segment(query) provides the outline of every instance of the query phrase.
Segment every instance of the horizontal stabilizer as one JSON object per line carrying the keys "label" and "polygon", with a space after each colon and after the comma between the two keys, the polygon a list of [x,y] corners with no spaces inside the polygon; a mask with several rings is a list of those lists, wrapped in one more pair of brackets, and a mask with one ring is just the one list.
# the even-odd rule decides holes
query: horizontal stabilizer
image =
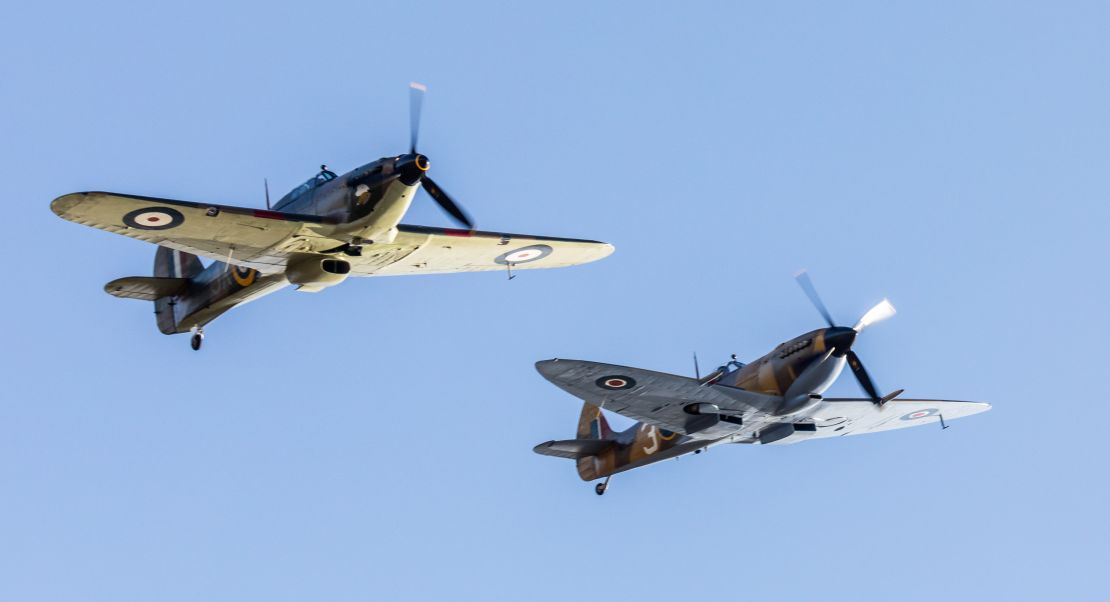
{"label": "horizontal stabilizer", "polygon": [[599,439],[574,439],[570,440],[554,440],[542,443],[534,447],[533,451],[538,454],[571,459],[576,459],[596,455],[612,445],[615,441]]}
{"label": "horizontal stabilizer", "polygon": [[159,298],[175,295],[183,291],[189,282],[189,278],[151,277],[143,277],[136,276],[120,278],[112,281],[104,286],[104,291],[116,297],[149,301],[153,301]]}

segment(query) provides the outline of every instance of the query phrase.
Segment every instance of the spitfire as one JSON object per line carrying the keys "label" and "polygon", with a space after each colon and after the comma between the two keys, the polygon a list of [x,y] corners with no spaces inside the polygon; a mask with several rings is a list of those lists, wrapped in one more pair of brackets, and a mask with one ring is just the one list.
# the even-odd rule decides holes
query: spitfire
{"label": "spitfire", "polygon": [[[589,361],[552,359],[536,363],[537,370],[550,382],[584,401],[576,439],[547,441],[534,447],[536,453],[576,460],[579,476],[584,480],[606,479],[594,487],[599,496],[606,491],[611,475],[724,443],[778,444],[883,431],[945,421],[987,411],[991,405],[977,402],[898,398],[902,389],[881,395],[852,346],[868,327],[894,316],[895,308],[885,299],[873,307],[851,328],[836,325],[806,274],[801,272],[796,279],[829,325],[780,344],[768,354],[746,365],[734,360],[704,377],[693,378]],[[827,398],[823,395],[847,365],[868,397],[864,398]],[[612,433],[600,409],[604,408],[640,421],[624,432]]]}
{"label": "spitfire", "polygon": [[[417,149],[424,85],[410,85],[410,146],[406,154],[383,158],[339,176],[323,166],[317,174],[284,196],[271,208],[266,184],[266,210],[105,192],[83,192],[64,195],[51,202],[52,211],[64,219],[158,245],[153,276],[122,277],[105,285],[106,292],[119,297],[154,301],[157,324],[164,334],[192,332],[191,347],[199,350],[204,337],[204,327],[223,312],[291,285],[304,292],[317,292],[355,277],[505,270],[564,267],[604,259],[614,248],[599,241],[475,231],[471,217],[429,174],[432,161]],[[464,229],[449,229],[406,225],[401,222],[420,188]],[[198,257],[215,260],[206,268]]]}

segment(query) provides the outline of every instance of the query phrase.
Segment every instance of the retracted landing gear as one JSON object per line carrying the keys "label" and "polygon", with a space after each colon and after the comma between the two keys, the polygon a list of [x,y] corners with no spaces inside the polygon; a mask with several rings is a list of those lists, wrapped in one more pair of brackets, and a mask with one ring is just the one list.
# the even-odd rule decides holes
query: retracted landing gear
{"label": "retracted landing gear", "polygon": [[606,478],[604,481],[595,485],[595,493],[600,496],[606,492],[608,485],[611,476]]}
{"label": "retracted landing gear", "polygon": [[194,331],[191,337],[190,344],[191,348],[195,351],[199,351],[202,345],[204,337],[203,329],[198,329]]}

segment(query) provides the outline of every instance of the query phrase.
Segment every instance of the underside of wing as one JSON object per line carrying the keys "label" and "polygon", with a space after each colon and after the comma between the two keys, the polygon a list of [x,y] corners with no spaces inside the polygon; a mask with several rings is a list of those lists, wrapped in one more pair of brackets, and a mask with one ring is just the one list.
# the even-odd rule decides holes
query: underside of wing
{"label": "underside of wing", "polygon": [[66,220],[167,247],[257,270],[265,274],[281,272],[289,254],[334,246],[342,243],[326,238],[332,226],[325,219],[318,217],[236,207],[103,192],[70,193],[51,202],[51,210]]}
{"label": "underside of wing", "polygon": [[392,243],[370,245],[364,248],[361,257],[350,258],[353,276],[430,274],[484,271],[501,271],[566,267],[603,259],[614,251],[612,245],[596,241],[549,237],[400,225],[398,235]]}
{"label": "underside of wing", "polygon": [[843,399],[827,398],[811,416],[818,429],[807,438],[820,438],[863,434],[926,425],[940,425],[942,418],[945,422],[987,411],[991,408],[990,403],[950,400],[898,399],[888,402],[880,407],[869,399]]}
{"label": "underside of wing", "polygon": [[548,380],[562,389],[588,403],[664,429],[682,434],[701,434],[696,427],[690,426],[696,418],[683,408],[693,403],[712,404],[721,410],[723,414],[746,420],[751,417],[762,416],[780,402],[781,398],[718,385],[704,385],[693,378],[622,366],[587,361],[554,359],[537,362],[536,369]]}

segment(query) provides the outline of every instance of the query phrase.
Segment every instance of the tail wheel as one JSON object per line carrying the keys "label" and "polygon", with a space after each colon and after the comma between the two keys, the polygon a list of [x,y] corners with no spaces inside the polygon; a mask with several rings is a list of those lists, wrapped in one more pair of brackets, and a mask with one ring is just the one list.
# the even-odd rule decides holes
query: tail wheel
{"label": "tail wheel", "polygon": [[607,483],[603,482],[595,485],[595,493],[600,496],[604,494],[607,488]]}
{"label": "tail wheel", "polygon": [[191,348],[195,351],[199,351],[202,345],[203,339],[203,334],[199,333],[194,333],[191,338],[190,342]]}

